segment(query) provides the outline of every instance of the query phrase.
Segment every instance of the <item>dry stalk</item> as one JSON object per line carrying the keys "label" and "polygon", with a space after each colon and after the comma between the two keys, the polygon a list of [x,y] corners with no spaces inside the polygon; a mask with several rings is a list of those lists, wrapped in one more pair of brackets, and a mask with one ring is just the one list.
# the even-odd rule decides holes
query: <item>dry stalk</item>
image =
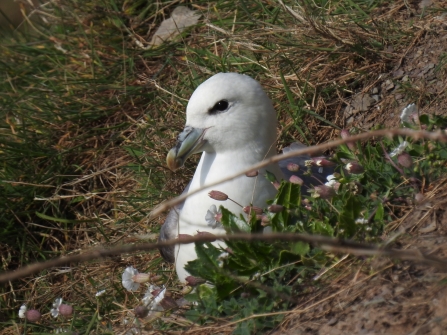
{"label": "dry stalk", "polygon": [[354,135],[347,139],[339,139],[318,145],[274,156],[250,167],[242,171],[235,173],[224,179],[206,185],[201,188],[162,203],[153,210],[150,215],[153,217],[178,204],[185,200],[188,196],[192,195],[212,186],[216,186],[225,182],[231,180],[251,171],[260,169],[261,168],[284,159],[301,155],[322,152],[326,150],[346,143],[359,141],[371,138],[376,136],[381,137],[392,137],[398,135],[407,136],[417,140],[423,138],[425,139],[443,141],[443,142],[447,141],[447,135],[440,132],[417,131],[400,127],[399,129],[385,129],[372,131],[356,135]]}
{"label": "dry stalk", "polygon": [[18,269],[14,271],[10,271],[0,274],[0,283],[19,279],[46,269],[62,266],[66,266],[75,263],[87,262],[91,260],[140,251],[148,251],[177,244],[186,244],[198,242],[212,242],[217,239],[225,241],[231,241],[235,240],[248,242],[259,241],[269,242],[273,241],[292,242],[300,241],[315,245],[326,251],[337,253],[349,254],[359,256],[383,256],[403,260],[420,262],[432,266],[443,268],[447,267],[447,261],[433,256],[424,254],[419,249],[405,250],[400,250],[388,248],[383,248],[364,243],[318,235],[281,233],[261,234],[253,234],[239,233],[230,235],[212,235],[185,237],[180,240],[172,240],[156,243],[144,243],[136,245],[131,245],[115,247],[107,249],[97,249],[82,254],[71,256],[65,256],[47,261],[32,264]]}

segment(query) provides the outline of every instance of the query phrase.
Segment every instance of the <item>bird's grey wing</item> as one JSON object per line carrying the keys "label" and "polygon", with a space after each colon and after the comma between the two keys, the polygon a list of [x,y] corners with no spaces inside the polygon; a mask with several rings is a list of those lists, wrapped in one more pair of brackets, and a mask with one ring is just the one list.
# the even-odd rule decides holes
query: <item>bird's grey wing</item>
{"label": "bird's grey wing", "polygon": [[[169,240],[175,239],[177,237],[179,220],[180,213],[183,207],[184,201],[171,209],[166,218],[164,223],[160,229],[159,242],[163,242]],[[167,262],[174,263],[175,261],[175,247],[173,244],[172,246],[160,247],[159,251],[161,255]],[[190,184],[190,182],[185,189],[182,194],[188,191]]]}
{"label": "bird's grey wing", "polygon": [[[159,242],[162,242],[176,238],[179,218],[179,212],[176,206],[170,210],[170,211],[166,218],[164,223],[160,229]],[[159,247],[159,251],[161,255],[167,262],[174,263],[175,261],[175,246],[167,246],[163,247]]]}
{"label": "bird's grey wing", "polygon": [[[311,170],[311,174],[307,174],[308,168],[305,164],[307,160],[311,160],[311,157],[306,154],[289,158],[279,161],[279,165],[283,173],[286,180],[288,180],[293,175],[300,177],[304,181],[302,189],[302,193],[306,193],[308,188],[325,183],[327,176],[334,173],[334,167],[324,167],[312,166]],[[290,146],[283,148],[283,153],[294,151],[306,148],[308,146],[298,142],[294,142]],[[292,163],[299,165],[299,171],[293,172],[287,169],[287,164]]]}

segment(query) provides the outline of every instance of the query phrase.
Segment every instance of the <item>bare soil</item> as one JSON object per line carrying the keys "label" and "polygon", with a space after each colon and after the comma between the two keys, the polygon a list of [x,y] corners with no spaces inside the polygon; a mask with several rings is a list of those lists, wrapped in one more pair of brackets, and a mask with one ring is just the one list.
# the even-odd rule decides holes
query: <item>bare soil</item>
{"label": "bare soil", "polygon": [[[379,124],[388,127],[397,127],[401,121],[399,117],[403,108],[409,104],[414,103],[419,106],[419,112],[426,114],[445,114],[447,110],[445,109],[447,83],[446,74],[442,67],[447,61],[447,15],[440,15],[426,21],[416,34],[410,46],[400,57],[400,62],[394,66],[392,72],[379,74],[376,80],[350,99],[345,109],[346,124],[367,130]],[[390,46],[388,52],[393,53],[394,49]]]}
{"label": "bare soil", "polygon": [[[447,334],[447,270],[409,262],[401,262],[378,258],[373,260],[359,261],[343,265],[333,271],[338,273],[315,292],[305,298],[284,321],[274,334],[388,334],[400,335]],[[386,127],[395,127],[399,125],[401,110],[410,103],[418,104],[420,113],[443,115],[447,114],[447,83],[445,70],[438,65],[447,62],[447,15],[441,15],[418,26],[419,30],[410,46],[401,57],[401,61],[388,73],[378,74],[377,80],[352,98],[344,111],[347,124],[366,130],[380,124]],[[410,207],[406,215],[390,225],[391,229],[383,236],[385,241],[398,234],[391,246],[406,249],[416,248],[425,253],[442,258],[447,256],[447,234],[446,194],[445,179],[425,188],[426,201],[415,207]]]}
{"label": "bare soil", "polygon": [[[328,287],[317,293],[303,305],[297,307],[297,313],[288,317],[276,334],[398,334],[445,334],[447,323],[447,288],[445,284],[447,269],[438,269],[420,264],[405,262],[399,263],[381,260],[376,260],[371,263],[361,265],[351,268],[349,274],[344,273]],[[447,238],[436,231],[431,233],[410,235],[400,240],[401,248],[416,248],[443,258],[447,253]]]}

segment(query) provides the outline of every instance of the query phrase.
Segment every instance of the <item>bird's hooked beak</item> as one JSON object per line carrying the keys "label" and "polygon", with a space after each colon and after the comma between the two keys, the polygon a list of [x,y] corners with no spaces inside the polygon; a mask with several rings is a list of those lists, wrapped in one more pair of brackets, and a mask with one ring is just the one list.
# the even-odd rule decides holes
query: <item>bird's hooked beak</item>
{"label": "bird's hooked beak", "polygon": [[169,152],[166,159],[168,167],[173,171],[175,171],[181,167],[182,167],[187,158],[193,154],[200,152],[202,147],[205,142],[203,138],[205,133],[208,128],[203,129],[186,126],[182,132],[178,136],[176,145]]}

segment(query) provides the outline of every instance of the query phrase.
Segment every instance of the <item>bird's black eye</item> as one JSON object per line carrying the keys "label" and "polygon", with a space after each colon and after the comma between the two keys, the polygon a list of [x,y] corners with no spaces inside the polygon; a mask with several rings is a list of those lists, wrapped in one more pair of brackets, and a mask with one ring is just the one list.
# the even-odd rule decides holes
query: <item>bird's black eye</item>
{"label": "bird's black eye", "polygon": [[227,110],[229,105],[228,101],[224,100],[220,100],[222,101],[219,101],[209,110],[209,114],[217,114],[223,112]]}

